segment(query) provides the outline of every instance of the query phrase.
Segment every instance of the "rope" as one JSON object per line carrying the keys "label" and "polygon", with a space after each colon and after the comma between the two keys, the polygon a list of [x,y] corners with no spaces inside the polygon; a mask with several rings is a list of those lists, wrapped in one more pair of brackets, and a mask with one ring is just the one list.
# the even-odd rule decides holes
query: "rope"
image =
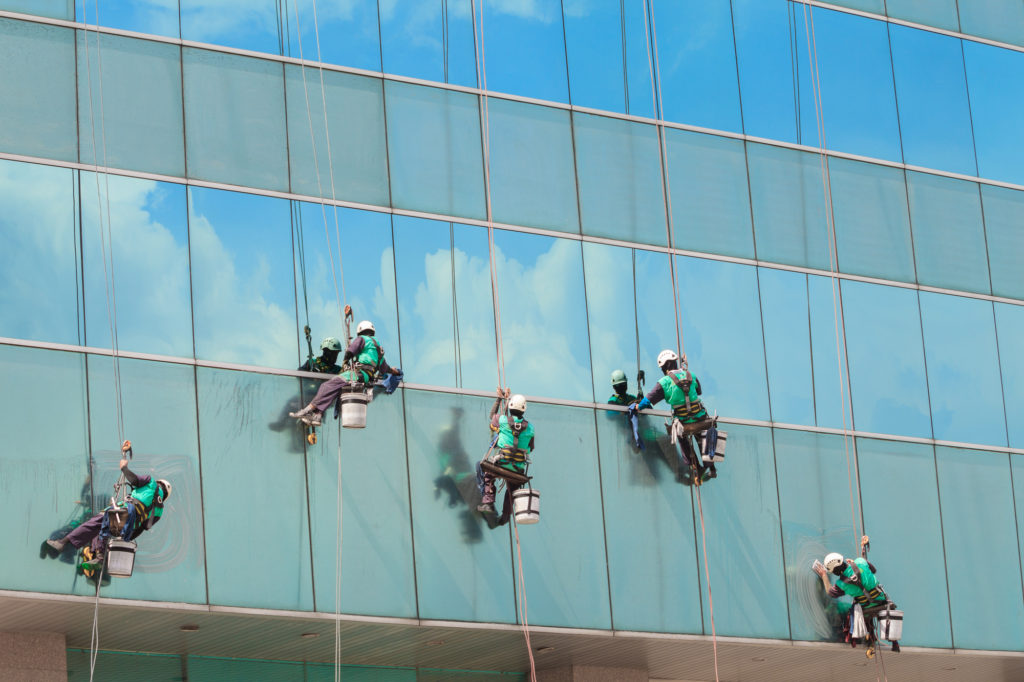
{"label": "rope", "polygon": [[706,584],[709,603],[709,612],[711,625],[714,656],[715,680],[718,682],[719,678],[717,651],[717,641],[714,617],[713,612],[713,604],[707,556],[705,528],[705,524],[700,489],[698,486],[695,490],[696,494],[701,525],[702,549]]}
{"label": "rope", "polygon": [[100,588],[105,567],[102,563],[100,569],[100,574],[97,579],[94,605],[94,609],[90,645],[90,674],[89,681],[93,682],[96,663],[98,658],[99,648],[99,637],[98,614]]}
{"label": "rope", "polygon": [[526,643],[530,664],[530,682],[536,682],[536,671],[527,617],[527,604],[525,578],[523,568],[521,547],[518,532],[518,525],[513,512],[512,516],[515,542],[517,551],[518,571],[517,590],[518,594],[517,605],[517,611],[520,618],[522,629]]}

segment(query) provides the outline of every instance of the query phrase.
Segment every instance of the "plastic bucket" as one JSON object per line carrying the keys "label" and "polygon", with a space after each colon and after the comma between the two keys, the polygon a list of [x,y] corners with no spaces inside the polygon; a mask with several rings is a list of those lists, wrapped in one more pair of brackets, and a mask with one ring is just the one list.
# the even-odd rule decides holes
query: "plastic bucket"
{"label": "plastic bucket", "polygon": [[521,488],[514,491],[512,495],[515,518],[516,523],[520,525],[538,524],[540,515],[539,508],[540,492],[531,488]]}
{"label": "plastic bucket", "polygon": [[341,403],[341,416],[342,426],[346,428],[365,428],[368,399],[363,391],[358,392],[342,393],[340,397]]}
{"label": "plastic bucket", "polygon": [[890,641],[898,641],[902,636],[903,612],[899,610],[890,608],[879,612],[878,617],[881,638]]}
{"label": "plastic bucket", "polygon": [[110,540],[107,549],[105,557],[105,572],[112,577],[131,577],[133,570],[136,547],[136,543],[115,538]]}

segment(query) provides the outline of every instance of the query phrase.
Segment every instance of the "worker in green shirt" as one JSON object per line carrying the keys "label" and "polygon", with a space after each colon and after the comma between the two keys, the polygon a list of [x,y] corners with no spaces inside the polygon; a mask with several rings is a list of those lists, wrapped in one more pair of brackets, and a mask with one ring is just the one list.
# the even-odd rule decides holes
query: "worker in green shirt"
{"label": "worker in green shirt", "polygon": [[631,404],[637,400],[636,396],[627,392],[628,388],[628,383],[625,373],[620,369],[616,369],[611,374],[611,383],[614,393],[608,398],[607,403],[624,406]]}

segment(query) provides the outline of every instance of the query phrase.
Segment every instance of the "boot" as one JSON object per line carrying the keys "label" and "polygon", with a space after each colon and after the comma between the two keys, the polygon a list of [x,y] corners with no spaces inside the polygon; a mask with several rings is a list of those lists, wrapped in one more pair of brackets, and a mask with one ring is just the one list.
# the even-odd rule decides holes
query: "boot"
{"label": "boot", "polygon": [[51,548],[57,553],[62,553],[67,543],[66,537],[58,540],[53,540],[51,539],[46,541],[46,544]]}
{"label": "boot", "polygon": [[893,643],[892,641],[892,650],[895,654],[900,652],[900,646],[898,641],[894,641]]}
{"label": "boot", "polygon": [[310,414],[316,411],[312,403],[311,403],[296,412],[289,412],[289,417],[296,418],[301,418]]}
{"label": "boot", "polygon": [[493,502],[485,502],[477,505],[477,511],[481,513],[495,515],[497,514],[496,509]]}

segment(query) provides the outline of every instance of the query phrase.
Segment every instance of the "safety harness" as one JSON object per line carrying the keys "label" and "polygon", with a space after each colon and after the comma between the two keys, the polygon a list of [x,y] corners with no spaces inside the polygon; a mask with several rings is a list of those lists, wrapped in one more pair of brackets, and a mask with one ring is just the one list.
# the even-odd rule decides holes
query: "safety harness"
{"label": "safety harness", "polygon": [[372,365],[366,363],[354,362],[353,365],[356,370],[365,373],[368,378],[367,383],[373,383],[376,379],[384,357],[384,350],[380,344],[371,336],[364,336],[364,345],[367,341],[373,343],[377,351],[377,358],[376,363]]}
{"label": "safety harness", "polygon": [[868,589],[864,587],[863,574],[861,569],[854,561],[847,559],[846,564],[853,569],[853,575],[849,576],[841,575],[838,579],[845,584],[859,589],[861,594],[855,595],[851,595],[855,601],[864,608],[871,606],[887,599],[885,593],[880,584],[876,582],[875,587]]}
{"label": "safety harness", "polygon": [[528,427],[529,423],[525,418],[518,422],[514,422],[506,416],[506,422],[512,432],[513,438],[512,444],[503,448],[498,452],[505,458],[516,463],[525,463],[527,455],[526,450],[519,448],[519,439],[521,434]]}
{"label": "safety harness", "polygon": [[702,412],[704,408],[700,400],[692,403],[689,396],[693,381],[692,375],[687,369],[682,370],[684,378],[680,379],[677,371],[669,372],[668,376],[673,383],[683,392],[685,399],[685,403],[673,406],[673,415],[678,419],[683,419],[694,418]]}

